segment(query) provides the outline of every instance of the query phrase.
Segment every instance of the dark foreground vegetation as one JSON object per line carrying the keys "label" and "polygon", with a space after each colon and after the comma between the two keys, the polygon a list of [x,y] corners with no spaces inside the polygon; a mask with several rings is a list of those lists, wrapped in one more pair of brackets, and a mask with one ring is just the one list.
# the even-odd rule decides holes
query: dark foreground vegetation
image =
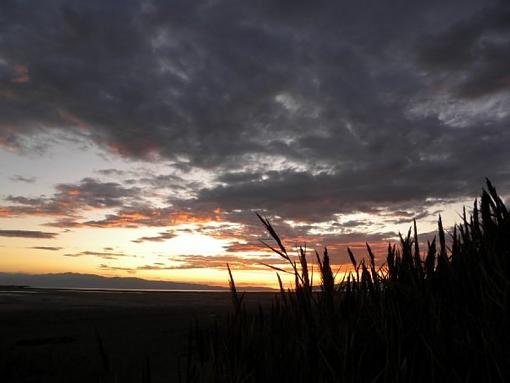
{"label": "dark foreground vegetation", "polygon": [[181,364],[181,380],[187,382],[498,382],[509,381],[510,345],[510,213],[488,181],[487,187],[468,218],[465,212],[460,224],[447,234],[439,218],[438,236],[421,249],[416,227],[401,239],[399,246],[388,246],[385,265],[376,269],[374,255],[367,244],[367,259],[358,260],[349,252],[354,271],[341,281],[335,281],[327,251],[316,257],[321,276],[320,293],[312,286],[306,254],[302,249],[296,258],[291,257],[270,223],[265,218],[259,217],[276,243],[272,250],[288,262],[295,278],[295,288],[292,292],[283,288],[269,310],[261,309],[257,312],[246,310],[230,273],[233,310],[227,321],[210,328],[193,330],[187,357]]}

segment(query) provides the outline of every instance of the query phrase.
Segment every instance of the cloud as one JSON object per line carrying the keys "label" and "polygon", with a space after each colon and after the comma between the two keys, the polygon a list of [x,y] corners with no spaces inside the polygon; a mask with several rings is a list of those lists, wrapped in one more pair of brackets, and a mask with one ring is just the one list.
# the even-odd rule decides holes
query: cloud
{"label": "cloud", "polygon": [[184,224],[196,224],[219,220],[219,216],[213,211],[208,212],[188,211],[183,211],[172,207],[164,208],[157,208],[140,206],[138,207],[119,209],[115,214],[107,214],[102,219],[78,221],[66,218],[48,223],[47,226],[58,227],[85,227],[108,228],[120,227],[125,228],[133,228],[143,226],[156,227],[160,227]]}
{"label": "cloud", "polygon": [[121,206],[125,200],[131,197],[138,197],[140,190],[137,188],[126,188],[118,183],[112,182],[101,182],[92,178],[84,178],[77,184],[61,184],[57,185],[58,197],[60,202],[66,202],[67,200],[71,203],[81,206],[96,208],[108,208]]}
{"label": "cloud", "polygon": [[230,244],[224,249],[228,252],[233,253],[240,252],[238,253],[257,252],[267,252],[267,247],[260,243],[250,243],[234,242]]}
{"label": "cloud", "polygon": [[105,264],[101,264],[100,268],[106,270],[117,270],[134,272],[139,271],[179,270],[213,268],[225,270],[227,262],[232,269],[250,269],[254,270],[263,269],[267,270],[267,266],[262,265],[262,263],[286,267],[285,263],[281,260],[272,256],[243,257],[232,255],[217,255],[213,256],[191,255],[183,255],[172,257],[168,260],[172,263],[157,262],[150,264],[146,264],[133,267],[118,267]]}
{"label": "cloud", "polygon": [[136,269],[131,268],[127,267],[116,266],[112,266],[105,264],[100,264],[98,268],[101,270],[110,271],[125,271],[131,274],[136,274]]}
{"label": "cloud", "polygon": [[190,255],[186,256],[174,257],[172,259],[181,263],[178,267],[183,269],[202,268],[214,268],[222,270],[226,269],[227,262],[232,269],[237,269],[266,270],[269,268],[261,263],[264,263],[279,267],[286,268],[286,263],[281,259],[271,256],[245,257],[235,256],[215,256]]}
{"label": "cloud", "polygon": [[57,251],[62,250],[62,247],[44,246],[35,246],[33,247],[28,247],[31,249],[41,250],[52,251]]}
{"label": "cloud", "polygon": [[[510,98],[504,94],[508,87],[508,6],[503,2],[464,1],[393,4],[373,3],[369,10],[358,3],[275,1],[247,2],[217,1],[129,1],[121,6],[112,1],[67,2],[56,0],[24,7],[16,1],[4,1],[0,6],[0,86],[0,144],[16,150],[43,132],[72,134],[127,159],[143,159],[167,165],[173,172],[141,176],[130,173],[131,181],[105,182],[93,178],[57,185],[53,196],[36,198],[9,196],[10,205],[0,207],[0,217],[31,215],[54,216],[54,227],[161,227],[224,220],[246,226],[243,234],[254,235],[253,210],[306,223],[333,222],[338,214],[408,209],[417,215],[430,199],[453,200],[477,195],[484,176],[490,177],[504,194],[509,192]],[[173,195],[155,207],[144,198],[148,189]],[[118,179],[128,175],[123,171],[104,168],[97,174]],[[104,216],[84,217],[82,212],[91,209],[108,209]],[[160,235],[139,240],[164,240]]]}
{"label": "cloud", "polygon": [[176,237],[176,233],[172,230],[168,230],[168,231],[160,233],[156,236],[147,236],[141,237],[135,240],[131,241],[135,243],[140,243],[148,241],[155,242],[163,242],[169,239]]}
{"label": "cloud", "polygon": [[0,237],[6,237],[25,238],[46,239],[50,239],[55,238],[58,234],[56,233],[39,231],[25,230],[0,230]]}
{"label": "cloud", "polygon": [[19,175],[13,175],[13,176],[9,178],[11,180],[15,182],[32,183],[34,183],[35,182],[37,178],[35,177],[27,177]]}
{"label": "cloud", "polygon": [[69,253],[63,254],[63,256],[70,257],[75,257],[90,256],[97,257],[103,259],[116,259],[120,257],[135,257],[135,256],[122,253],[103,252],[89,251],[81,251],[83,252],[75,253]]}
{"label": "cloud", "polygon": [[[414,173],[424,165],[409,158],[403,164],[395,162],[392,180],[378,178],[377,172],[390,164],[379,164],[379,168],[335,173],[322,173],[314,175],[307,172],[286,171],[268,174],[265,180],[257,182],[240,182],[199,190],[196,200],[183,202],[197,211],[218,207],[225,212],[255,210],[282,217],[309,222],[328,221],[340,213],[349,213],[358,211],[375,213],[378,208],[401,210],[404,206],[414,205],[418,208],[427,205],[426,199],[436,197],[439,189],[441,197],[453,199],[462,196],[478,194],[478,187],[468,190],[471,183],[483,184],[483,179],[477,175],[485,171],[483,163],[471,168],[461,168],[454,170],[458,158],[447,160],[434,165],[435,169],[429,172],[430,179],[426,182],[416,179]],[[465,178],[454,182],[449,178],[452,171],[459,171]],[[503,160],[504,151],[491,154]]]}
{"label": "cloud", "polygon": [[80,182],[74,183],[64,183],[56,185],[54,194],[50,197],[43,196],[35,198],[29,198],[21,196],[8,196],[5,200],[15,205],[4,206],[0,207],[0,217],[11,217],[28,215],[45,216],[63,216],[67,217],[79,214],[82,210],[99,209],[105,209],[119,207],[126,203],[140,200],[140,189],[133,187],[127,188],[118,183],[112,182],[104,182],[91,178],[84,178]]}
{"label": "cloud", "polygon": [[510,79],[508,71],[510,64],[510,50],[508,43],[510,36],[510,5],[500,1],[496,6],[490,6],[485,10],[452,25],[446,30],[431,36],[424,40],[419,49],[419,62],[427,69],[433,73],[442,74],[441,78],[447,85],[451,85],[455,94],[463,98],[472,99],[504,91],[510,89]]}
{"label": "cloud", "polygon": [[102,169],[95,171],[99,174],[104,176],[108,176],[110,177],[115,176],[120,177],[118,176],[123,176],[127,173],[125,171],[117,169],[109,168],[107,169]]}

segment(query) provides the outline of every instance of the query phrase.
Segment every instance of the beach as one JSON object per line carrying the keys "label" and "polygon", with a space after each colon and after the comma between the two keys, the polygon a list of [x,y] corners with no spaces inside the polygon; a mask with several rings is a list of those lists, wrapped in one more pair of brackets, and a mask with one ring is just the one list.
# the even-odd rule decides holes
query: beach
{"label": "beach", "polygon": [[[229,292],[138,291],[72,290],[12,288],[0,289],[0,374],[3,382],[139,382],[150,377],[150,382],[176,382],[178,374],[178,359],[185,356],[190,327],[196,324],[207,327],[228,314],[231,309],[231,298]],[[270,305],[274,293],[248,292],[245,298],[247,307],[255,308],[259,305]]]}

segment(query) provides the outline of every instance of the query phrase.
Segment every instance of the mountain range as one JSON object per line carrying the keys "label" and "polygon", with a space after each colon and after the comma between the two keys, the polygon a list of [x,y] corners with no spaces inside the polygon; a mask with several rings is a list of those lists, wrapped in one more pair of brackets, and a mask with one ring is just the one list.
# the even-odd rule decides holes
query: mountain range
{"label": "mountain range", "polygon": [[132,289],[161,290],[228,290],[227,288],[202,284],[154,280],[149,280],[132,277],[106,277],[93,274],[85,274],[68,272],[64,273],[35,274],[17,273],[10,273],[0,272],[0,285],[19,286],[25,286],[41,288],[53,288],[104,289],[123,289],[127,290]]}

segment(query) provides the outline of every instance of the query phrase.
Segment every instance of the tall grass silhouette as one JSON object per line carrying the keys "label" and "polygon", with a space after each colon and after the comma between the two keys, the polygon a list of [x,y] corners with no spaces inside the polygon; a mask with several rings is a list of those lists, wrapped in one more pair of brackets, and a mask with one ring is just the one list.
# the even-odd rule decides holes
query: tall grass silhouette
{"label": "tall grass silhouette", "polygon": [[447,235],[439,218],[437,235],[422,252],[416,225],[405,236],[401,236],[399,245],[389,245],[384,265],[377,269],[374,253],[367,243],[367,258],[359,260],[348,250],[353,269],[340,281],[335,280],[327,250],[315,256],[321,279],[319,292],[313,284],[306,252],[300,248],[297,256],[291,256],[270,222],[259,214],[260,220],[276,243],[270,248],[290,265],[294,278],[294,289],[285,290],[278,274],[280,293],[275,297],[270,310],[248,311],[237,291],[229,268],[230,284],[234,309],[226,321],[211,328],[193,329],[187,358],[181,371],[181,380],[187,382],[495,382],[510,381],[507,370],[510,359],[510,213],[488,180],[486,187],[469,217],[464,210],[461,222]]}

